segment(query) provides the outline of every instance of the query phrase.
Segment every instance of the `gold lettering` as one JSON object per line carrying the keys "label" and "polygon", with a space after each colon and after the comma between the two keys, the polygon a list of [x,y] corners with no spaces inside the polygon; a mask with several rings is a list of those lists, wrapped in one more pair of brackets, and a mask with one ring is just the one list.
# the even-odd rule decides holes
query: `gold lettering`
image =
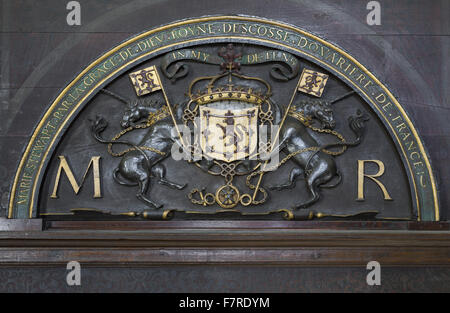
{"label": "gold lettering", "polygon": [[377,102],[380,102],[378,103],[383,104],[386,100],[386,96],[382,93],[380,94],[375,98]]}
{"label": "gold lettering", "polygon": [[215,34],[216,33],[214,29],[212,27],[213,24],[208,24],[208,32],[211,34]]}
{"label": "gold lettering", "polygon": [[247,63],[252,64],[250,63],[257,62],[258,62],[258,54],[255,53],[255,54],[250,55],[250,53],[247,57]]}
{"label": "gold lettering", "polygon": [[54,113],[53,116],[59,119],[63,118],[63,117],[60,112],[59,113],[58,111]]}
{"label": "gold lettering", "polygon": [[425,178],[423,174],[424,173],[419,173],[421,174],[420,177],[420,183],[422,187],[426,187],[426,185],[424,181],[424,177]]}
{"label": "gold lettering", "polygon": [[342,66],[345,62],[345,59],[342,57],[340,57],[336,64],[336,66],[340,67],[342,70]]}
{"label": "gold lettering", "polygon": [[[384,200],[392,200],[385,186],[376,178],[381,176],[384,174],[385,168],[384,163],[379,160],[358,160],[358,196],[357,201],[364,201],[364,177],[368,178],[375,182],[380,188],[382,191],[384,196]],[[378,172],[375,174],[365,174],[365,162],[372,162],[377,164],[379,168]]]}
{"label": "gold lettering", "polygon": [[350,67],[351,65],[351,63],[349,63],[345,69],[344,72],[346,73]]}
{"label": "gold lettering", "polygon": [[84,80],[84,84],[87,86],[90,86],[93,82],[92,78],[88,76],[88,78],[87,76]]}
{"label": "gold lettering", "polygon": [[206,26],[204,25],[197,25],[196,28],[204,34],[206,33]]}
{"label": "gold lettering", "polygon": [[232,25],[230,24],[226,23],[224,24],[223,25],[223,31],[224,33],[228,33],[231,32],[232,28]]}
{"label": "gold lettering", "polygon": [[276,31],[277,35],[276,39],[279,40],[283,39],[282,38],[282,30],[279,29]]}
{"label": "gold lettering", "polygon": [[200,52],[195,53],[197,52],[195,50],[191,50],[191,53],[194,58],[199,59],[200,59]]}
{"label": "gold lettering", "polygon": [[192,36],[195,36],[195,32],[193,28],[191,27],[187,27],[187,29]]}
{"label": "gold lettering", "polygon": [[410,137],[411,133],[407,132],[409,133],[402,133],[398,134],[402,137],[403,142],[404,141],[408,138]]}
{"label": "gold lettering", "polygon": [[146,43],[141,41],[140,43],[139,41],[137,45],[140,50],[143,51],[147,48],[147,44]]}
{"label": "gold lettering", "polygon": [[[412,160],[416,160],[420,159],[420,154],[418,152],[414,151],[415,152],[411,152],[410,155],[410,159]],[[415,156],[417,157],[412,157]]]}
{"label": "gold lettering", "polygon": [[402,122],[402,123],[396,126],[397,129],[399,133],[403,131],[402,130],[406,129],[408,127],[405,125],[406,124]]}
{"label": "gold lettering", "polygon": [[134,47],[131,47],[127,48],[127,51],[130,56],[132,56],[138,52],[138,48],[137,50],[135,45]]}
{"label": "gold lettering", "polygon": [[356,80],[356,81],[361,83],[362,85],[363,83],[364,78],[365,80],[365,75],[361,74],[360,74]]}
{"label": "gold lettering", "polygon": [[66,100],[64,100],[61,104],[61,106],[65,107],[66,108],[67,108],[73,104],[70,103]]}
{"label": "gold lettering", "polygon": [[[304,48],[308,43],[307,39],[305,37],[301,37],[297,45],[301,47],[302,48]],[[304,42],[302,45],[302,41]]]}
{"label": "gold lettering", "polygon": [[64,171],[75,193],[77,195],[84,182],[87,174],[92,164],[93,169],[94,187],[94,198],[102,198],[101,194],[100,171],[99,164],[100,156],[96,156],[92,157],[84,174],[80,185],[78,184],[70,167],[67,162],[66,158],[63,156],[59,156],[60,161],[54,185],[53,191],[50,197],[53,198],[58,198],[57,193],[62,171]]}
{"label": "gold lettering", "polygon": [[127,51],[121,51],[119,54],[123,61],[124,61],[129,58]]}
{"label": "gold lettering", "polygon": [[387,111],[387,108],[393,105],[390,103],[392,102],[388,102],[388,103],[382,106],[382,109],[385,111]]}
{"label": "gold lettering", "polygon": [[364,86],[365,89],[368,89],[369,86],[373,84],[372,81],[369,80]]}
{"label": "gold lettering", "polygon": [[[259,26],[257,29],[257,31],[258,35],[263,36],[265,36],[267,33],[267,28],[262,26]],[[263,32],[259,30],[261,30],[262,28]]]}
{"label": "gold lettering", "polygon": [[[314,42],[312,42],[311,44],[310,42],[309,49],[309,50],[313,52],[317,52],[317,51],[319,48],[318,44]],[[312,46],[316,47],[313,49]]]}
{"label": "gold lettering", "polygon": [[[349,74],[349,76],[353,75],[353,74],[356,70],[356,68],[355,66]],[[334,53],[333,54],[334,56]]]}
{"label": "gold lettering", "polygon": [[173,39],[177,39],[178,37],[178,36],[175,30],[174,29],[171,33]]}
{"label": "gold lettering", "polygon": [[[326,61],[330,61],[328,60],[331,59],[331,63],[334,63],[335,61],[336,53],[332,52],[334,53],[328,55],[325,59]],[[349,74],[351,75],[353,72],[353,71]]]}
{"label": "gold lettering", "polygon": [[178,32],[181,37],[187,37],[188,33],[189,32],[185,29],[187,28],[180,28]]}
{"label": "gold lettering", "polygon": [[408,151],[413,150],[411,149],[415,149],[414,145],[414,141],[410,141],[412,142],[407,143],[408,147]]}

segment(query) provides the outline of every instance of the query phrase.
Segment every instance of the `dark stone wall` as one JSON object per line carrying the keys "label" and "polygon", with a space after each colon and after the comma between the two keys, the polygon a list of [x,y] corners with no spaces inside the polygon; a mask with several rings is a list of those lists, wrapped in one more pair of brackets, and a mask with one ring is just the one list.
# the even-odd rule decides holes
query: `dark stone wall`
{"label": "dark stone wall", "polygon": [[356,268],[327,268],[319,267],[313,268],[275,267],[239,267],[209,266],[200,268],[191,266],[139,268],[128,269],[124,268],[84,268],[81,264],[81,286],[68,286],[65,279],[68,272],[64,266],[57,268],[16,268],[0,269],[0,292],[151,292],[252,292],[256,293],[273,292],[450,292],[450,268],[381,268],[381,286],[368,286],[366,282],[366,276],[368,272],[364,267]]}

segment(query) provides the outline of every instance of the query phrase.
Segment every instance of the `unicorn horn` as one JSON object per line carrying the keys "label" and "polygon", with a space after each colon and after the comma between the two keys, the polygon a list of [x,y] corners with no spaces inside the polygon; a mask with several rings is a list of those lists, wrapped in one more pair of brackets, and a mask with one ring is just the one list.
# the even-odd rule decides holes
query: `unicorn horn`
{"label": "unicorn horn", "polygon": [[333,104],[341,100],[342,100],[347,97],[355,93],[356,92],[352,90],[352,91],[349,92],[343,95],[338,97],[330,102],[330,104]]}

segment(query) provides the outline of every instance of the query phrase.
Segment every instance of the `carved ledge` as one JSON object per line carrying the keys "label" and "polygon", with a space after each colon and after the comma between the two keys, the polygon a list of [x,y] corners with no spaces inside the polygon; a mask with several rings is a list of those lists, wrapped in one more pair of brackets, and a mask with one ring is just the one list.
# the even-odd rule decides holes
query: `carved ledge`
{"label": "carved ledge", "polygon": [[[137,224],[114,222],[84,222],[84,229],[74,222],[63,224],[67,228],[62,230],[63,222],[56,222],[44,231],[28,231],[0,232],[0,266],[59,266],[73,260],[88,266],[125,266],[129,267],[167,265],[254,265],[287,266],[365,266],[370,260],[375,260],[386,266],[450,266],[450,240],[449,223],[426,224],[430,230],[407,230],[420,225],[405,222],[395,225],[390,221],[377,226],[375,222],[352,222],[354,229],[344,230],[349,224],[343,226],[335,223],[334,229],[308,229],[308,223],[294,222],[287,222],[290,227],[285,227],[284,222],[269,223],[256,221],[248,222],[245,228],[235,221],[207,222],[190,222],[185,221],[175,227],[168,222],[144,222],[139,225],[144,228],[138,231]],[[360,228],[364,223],[367,229]],[[357,223],[362,224],[356,230]]]}

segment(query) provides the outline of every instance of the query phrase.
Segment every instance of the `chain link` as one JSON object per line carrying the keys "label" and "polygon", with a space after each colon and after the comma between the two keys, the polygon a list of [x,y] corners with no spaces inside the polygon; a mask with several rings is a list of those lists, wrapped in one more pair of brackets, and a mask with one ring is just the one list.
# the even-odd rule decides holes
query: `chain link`
{"label": "chain link", "polygon": [[[294,118],[298,120],[305,126],[316,132],[329,134],[333,135],[339,139],[342,143],[346,143],[346,142],[345,138],[341,134],[334,130],[326,129],[315,127],[311,125],[311,118],[306,117],[300,112],[295,111],[295,107],[289,111],[289,115]],[[330,155],[337,156],[342,154],[346,151],[347,147],[347,146],[344,145],[341,149],[340,151],[331,151],[326,149],[322,149],[323,152],[328,154]]]}
{"label": "chain link", "polygon": [[[155,112],[150,113],[145,123],[129,127],[123,130],[114,136],[110,141],[116,141],[124,135],[129,132],[136,129],[144,129],[150,127],[158,121],[168,116],[169,114],[168,108],[165,105],[163,108]],[[137,150],[133,147],[129,148],[118,153],[114,152],[112,148],[113,143],[108,143],[108,150],[109,154],[115,157],[120,157],[131,151]],[[139,146],[140,149],[153,152],[164,156],[166,153],[157,149],[151,147],[143,146]]]}
{"label": "chain link", "polygon": [[[270,168],[261,170],[254,172],[247,176],[246,184],[252,191],[257,187],[251,183],[251,179],[255,176],[267,171],[271,171],[277,168],[287,162],[291,158],[299,154],[309,151],[317,151],[321,148],[318,146],[312,146],[314,147],[309,147],[298,150],[289,154],[284,158],[276,165]],[[316,132],[329,134],[333,135],[338,138],[342,143],[346,143],[345,137],[336,131],[328,129],[324,129],[315,127],[310,124],[310,119],[307,118],[302,114],[298,112],[294,112],[290,111],[289,115],[299,120],[302,124]],[[323,152],[330,155],[337,156],[343,154],[346,150],[348,146],[343,146],[340,151],[331,151],[326,149],[322,149],[322,153]],[[255,200],[251,203],[256,205],[259,204],[264,203],[267,197],[267,192],[260,186],[259,190],[263,195],[263,200]]]}
{"label": "chain link", "polygon": [[[321,133],[324,133],[331,134],[338,138],[342,143],[346,143],[346,141],[344,137],[339,133],[336,131],[328,129],[317,128],[310,125],[304,125],[306,126],[314,131]],[[342,154],[346,151],[347,147],[345,144],[341,149],[340,151],[331,151],[326,149],[322,149],[322,153],[323,152],[330,155],[337,156]]]}

